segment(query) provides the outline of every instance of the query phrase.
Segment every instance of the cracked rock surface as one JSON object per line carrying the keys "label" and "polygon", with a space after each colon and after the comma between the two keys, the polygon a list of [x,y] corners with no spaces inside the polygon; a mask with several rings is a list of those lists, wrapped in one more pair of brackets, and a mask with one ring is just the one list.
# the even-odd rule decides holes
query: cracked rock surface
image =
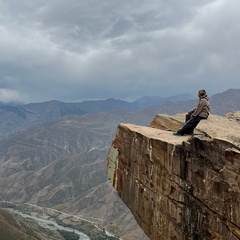
{"label": "cracked rock surface", "polygon": [[183,125],[184,115],[171,116],[158,114],[148,127],[129,124],[120,124],[115,138],[109,151],[107,161],[107,170],[108,176],[119,195],[130,209],[138,223],[151,240],[188,239],[224,239],[235,240],[240,239],[240,126],[239,122],[240,112],[230,113],[225,116],[210,115],[209,119],[200,121],[192,136],[173,136],[171,131],[175,131]]}

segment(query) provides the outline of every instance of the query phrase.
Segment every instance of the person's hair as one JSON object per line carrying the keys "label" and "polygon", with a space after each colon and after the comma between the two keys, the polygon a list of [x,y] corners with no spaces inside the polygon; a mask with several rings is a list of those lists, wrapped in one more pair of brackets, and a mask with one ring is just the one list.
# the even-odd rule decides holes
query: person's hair
{"label": "person's hair", "polygon": [[199,90],[199,94],[202,96],[206,95],[206,91],[204,89],[200,89],[202,90]]}

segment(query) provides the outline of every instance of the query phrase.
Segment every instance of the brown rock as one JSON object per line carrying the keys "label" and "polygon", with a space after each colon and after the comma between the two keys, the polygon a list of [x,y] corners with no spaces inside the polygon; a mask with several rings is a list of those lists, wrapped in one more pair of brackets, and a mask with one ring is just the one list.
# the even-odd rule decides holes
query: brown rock
{"label": "brown rock", "polygon": [[146,234],[151,240],[188,239],[226,239],[233,240],[240,239],[240,125],[236,117],[237,113],[229,116],[223,117],[212,115],[206,120],[202,120],[195,130],[193,136],[173,136],[171,130],[176,130],[183,125],[184,115],[170,116],[158,114],[149,127],[126,124],[120,124],[116,136],[109,151],[107,162],[107,170],[109,178],[120,196],[132,212],[135,218]]}

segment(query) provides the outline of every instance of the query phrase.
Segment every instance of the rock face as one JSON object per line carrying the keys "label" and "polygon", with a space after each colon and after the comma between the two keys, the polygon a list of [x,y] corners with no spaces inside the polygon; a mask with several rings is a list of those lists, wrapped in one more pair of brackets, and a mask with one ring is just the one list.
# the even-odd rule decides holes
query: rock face
{"label": "rock face", "polygon": [[109,150],[107,161],[107,172],[110,180],[120,196],[129,208],[140,226],[151,240],[181,240],[191,239],[218,240],[222,239],[235,240],[240,239],[240,135],[239,112],[229,114],[224,117],[212,115],[206,120],[202,120],[194,131],[194,136],[172,136],[172,130],[177,130],[183,123],[183,115],[170,116],[164,115],[157,115],[149,127],[126,124],[119,124],[116,137]]}

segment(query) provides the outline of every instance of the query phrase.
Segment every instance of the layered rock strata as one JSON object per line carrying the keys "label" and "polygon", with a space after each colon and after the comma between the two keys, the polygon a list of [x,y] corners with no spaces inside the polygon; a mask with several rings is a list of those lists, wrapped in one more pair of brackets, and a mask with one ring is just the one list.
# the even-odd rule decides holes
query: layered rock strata
{"label": "layered rock strata", "polygon": [[119,195],[131,211],[140,226],[151,240],[171,240],[202,239],[206,240],[219,239],[235,240],[240,239],[240,134],[239,113],[229,114],[225,117],[211,115],[208,120],[202,120],[195,130],[193,136],[173,136],[172,131],[176,130],[183,125],[183,115],[172,116],[162,115],[157,115],[149,127],[121,123],[118,127],[116,137],[109,150],[107,161],[107,172],[109,178]]}

